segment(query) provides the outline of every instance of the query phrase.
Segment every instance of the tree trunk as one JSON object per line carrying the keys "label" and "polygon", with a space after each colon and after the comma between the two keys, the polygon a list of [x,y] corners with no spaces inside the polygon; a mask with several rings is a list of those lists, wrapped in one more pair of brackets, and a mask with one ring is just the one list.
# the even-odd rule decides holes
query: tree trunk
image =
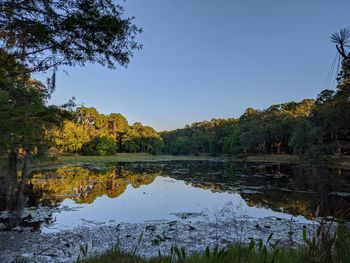
{"label": "tree trunk", "polygon": [[117,142],[118,146],[118,152],[120,153],[124,151],[123,146],[123,138],[124,134],[123,132],[119,132],[118,134],[118,138]]}
{"label": "tree trunk", "polygon": [[18,187],[16,195],[16,204],[17,220],[21,221],[19,220],[23,217],[22,216],[26,203],[26,199],[24,195],[24,189],[26,185],[29,175],[30,155],[30,151],[26,148],[25,153],[23,159],[22,173],[20,182],[18,183]]}
{"label": "tree trunk", "polygon": [[13,178],[17,179],[18,167],[18,150],[15,148],[14,148],[9,152],[8,157],[8,162],[9,176],[12,180]]}
{"label": "tree trunk", "polygon": [[277,155],[280,155],[281,151],[281,146],[282,142],[278,142],[277,145]]}
{"label": "tree trunk", "polygon": [[8,175],[6,179],[6,209],[12,211],[15,207],[15,191],[17,182],[18,168],[18,150],[14,147],[8,154]]}

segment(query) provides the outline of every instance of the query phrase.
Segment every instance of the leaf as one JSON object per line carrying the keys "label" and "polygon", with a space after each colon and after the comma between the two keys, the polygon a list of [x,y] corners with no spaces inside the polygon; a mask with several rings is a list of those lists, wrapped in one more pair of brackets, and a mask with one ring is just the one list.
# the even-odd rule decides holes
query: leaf
{"label": "leaf", "polygon": [[205,250],[205,254],[208,259],[210,259],[210,250],[208,246],[207,246]]}
{"label": "leaf", "polygon": [[307,240],[307,235],[305,227],[303,230],[303,239],[305,243]]}
{"label": "leaf", "polygon": [[252,238],[249,245],[249,252],[251,252],[255,247],[255,242]]}
{"label": "leaf", "polygon": [[272,239],[273,233],[271,233],[268,237],[267,242],[268,242]]}
{"label": "leaf", "polygon": [[175,253],[179,260],[180,258],[181,260],[182,256],[181,252],[178,247],[175,246],[174,249]]}

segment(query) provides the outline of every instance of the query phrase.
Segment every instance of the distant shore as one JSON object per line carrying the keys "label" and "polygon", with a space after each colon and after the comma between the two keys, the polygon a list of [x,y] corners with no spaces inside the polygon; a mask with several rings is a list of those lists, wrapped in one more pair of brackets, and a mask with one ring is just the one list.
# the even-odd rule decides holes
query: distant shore
{"label": "distant shore", "polygon": [[[298,164],[302,163],[302,161],[299,156],[295,155],[280,155],[265,154],[261,155],[250,155],[244,158],[242,158],[249,162],[267,162],[265,163],[274,162],[279,163],[294,164]],[[330,167],[341,168],[350,169],[350,156],[331,156],[327,162],[321,165],[325,165]]]}
{"label": "distant shore", "polygon": [[[294,164],[298,164],[303,163],[298,155],[277,155],[269,154],[240,156],[236,157],[232,156],[221,156],[215,157],[207,155],[201,155],[197,156],[193,155],[154,155],[143,153],[120,153],[110,156],[104,156],[60,155],[51,160],[47,160],[37,163],[36,166],[44,166],[58,164],[71,164],[75,162],[80,163],[102,163],[125,162],[155,162],[178,161],[226,161],[231,160],[253,162],[263,162],[269,163],[273,162],[277,163]],[[350,168],[350,156],[332,156],[326,164],[328,166],[342,168]]]}
{"label": "distant shore", "polygon": [[[299,156],[295,155],[274,155],[270,154],[254,155],[240,156],[236,157],[232,156],[221,156],[215,157],[207,155],[201,155],[197,156],[193,155],[155,155],[143,153],[117,153],[119,154],[108,156],[100,156],[68,155],[58,155],[52,156],[43,160],[41,159],[35,160],[32,164],[32,168],[37,169],[59,166],[77,163],[78,164],[96,164],[120,162],[160,162],[183,161],[245,161],[250,162],[273,163],[296,164],[301,164],[302,162]],[[322,164],[330,167],[350,169],[350,156],[332,156],[326,164]],[[2,157],[0,161],[0,166],[5,166],[6,162],[6,158]]]}
{"label": "distant shore", "polygon": [[45,160],[39,160],[34,163],[34,167],[37,169],[55,166],[67,165],[76,163],[78,164],[101,164],[105,163],[128,162],[159,162],[182,161],[215,161],[226,159],[234,159],[232,158],[219,158],[208,156],[177,155],[155,155],[143,153],[117,153],[119,154],[108,156],[100,156],[68,155],[62,155],[54,156]]}

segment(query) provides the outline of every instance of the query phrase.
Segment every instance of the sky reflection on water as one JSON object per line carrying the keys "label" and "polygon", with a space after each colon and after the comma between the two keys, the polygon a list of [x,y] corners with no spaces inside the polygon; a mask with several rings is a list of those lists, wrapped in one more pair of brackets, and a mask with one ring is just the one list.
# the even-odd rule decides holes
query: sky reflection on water
{"label": "sky reflection on water", "polygon": [[[216,217],[223,208],[231,208],[227,216],[231,216],[253,218],[274,217],[305,222],[314,218],[316,208],[320,207],[320,216],[332,216],[349,220],[350,202],[350,172],[346,170],[336,170],[321,168],[306,169],[296,166],[276,164],[263,164],[228,162],[165,162],[155,163],[107,164],[101,168],[91,165],[69,166],[34,172],[23,187],[13,186],[13,189],[23,189],[20,195],[0,196],[0,229],[9,230],[23,226],[46,232],[54,232],[81,226],[95,226],[100,224],[131,223],[160,220],[183,220],[187,221],[204,220],[214,221]],[[7,202],[19,207],[14,212],[7,211]],[[21,197],[12,200],[6,197]],[[6,193],[5,187],[1,193]]]}
{"label": "sky reflection on water", "polygon": [[[255,207],[249,207],[240,194],[223,192],[212,192],[211,190],[194,187],[184,181],[178,180],[168,177],[158,176],[150,185],[143,185],[138,188],[129,185],[123,194],[116,198],[110,198],[106,195],[99,197],[91,204],[81,204],[77,205],[73,200],[67,199],[62,202],[60,206],[80,207],[74,211],[63,211],[59,213],[54,213],[55,223],[44,228],[43,232],[52,232],[75,227],[82,225],[95,225],[99,223],[116,223],[120,222],[137,223],[156,220],[176,220],[180,218],[173,213],[199,213],[203,212],[212,217],[229,202],[231,202],[233,210],[237,216],[243,216],[259,218],[273,216],[281,218],[290,219],[291,215],[274,211],[270,209]],[[294,218],[299,221],[307,221],[302,215]],[[195,222],[196,217],[187,219]]]}

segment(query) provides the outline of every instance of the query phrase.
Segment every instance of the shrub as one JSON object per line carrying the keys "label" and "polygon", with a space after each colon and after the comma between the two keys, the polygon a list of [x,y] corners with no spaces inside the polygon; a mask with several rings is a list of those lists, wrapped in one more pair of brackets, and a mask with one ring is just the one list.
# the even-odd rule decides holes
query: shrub
{"label": "shrub", "polygon": [[97,137],[90,141],[84,144],[82,148],[82,153],[85,155],[100,155],[98,156],[112,155],[116,153],[117,151],[117,144],[115,140],[113,138],[105,136],[100,136],[102,137]]}

